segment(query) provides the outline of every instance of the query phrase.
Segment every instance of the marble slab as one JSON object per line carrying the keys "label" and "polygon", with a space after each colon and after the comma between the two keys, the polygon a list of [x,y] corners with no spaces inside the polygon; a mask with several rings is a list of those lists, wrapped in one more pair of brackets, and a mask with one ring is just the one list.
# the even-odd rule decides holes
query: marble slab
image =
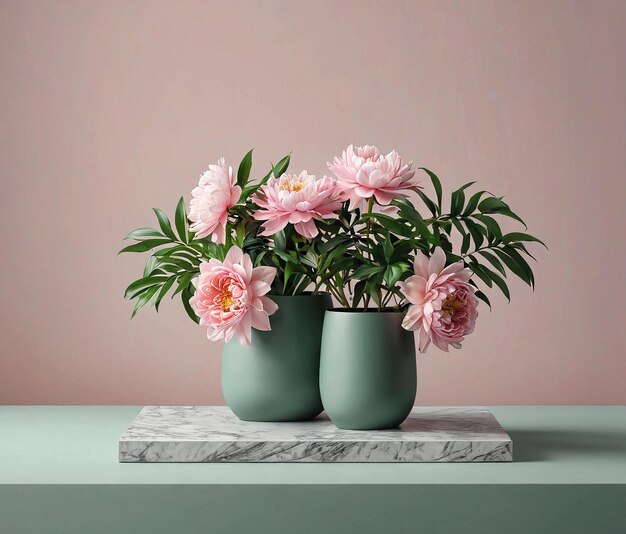
{"label": "marble slab", "polygon": [[337,429],[324,414],[311,421],[287,423],[262,423],[241,421],[225,406],[150,406],[144,408],[119,441],[119,461],[144,463],[173,462],[451,462],[500,462],[512,461],[512,440],[488,409],[477,407],[415,407],[404,423],[397,429],[381,431],[353,431]]}

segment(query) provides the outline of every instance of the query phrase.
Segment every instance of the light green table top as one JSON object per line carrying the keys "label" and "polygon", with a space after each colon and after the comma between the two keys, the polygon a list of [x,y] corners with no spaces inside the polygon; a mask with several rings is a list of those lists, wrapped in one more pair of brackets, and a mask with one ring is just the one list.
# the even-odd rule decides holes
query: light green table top
{"label": "light green table top", "polygon": [[492,411],[513,440],[514,459],[512,463],[424,464],[249,464],[118,464],[118,439],[140,411],[138,407],[17,407],[0,407],[0,484],[346,484],[626,484],[626,406],[569,407],[559,406],[524,407],[492,407]]}

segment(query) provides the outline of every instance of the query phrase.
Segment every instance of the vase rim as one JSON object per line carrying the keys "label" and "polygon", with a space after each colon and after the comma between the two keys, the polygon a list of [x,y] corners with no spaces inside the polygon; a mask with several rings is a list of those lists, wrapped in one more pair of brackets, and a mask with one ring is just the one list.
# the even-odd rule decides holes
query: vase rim
{"label": "vase rim", "polygon": [[399,311],[389,308],[381,310],[377,309],[371,309],[365,310],[362,308],[346,308],[334,307],[326,310],[326,312],[341,313],[360,315],[369,314],[404,314],[404,311]]}

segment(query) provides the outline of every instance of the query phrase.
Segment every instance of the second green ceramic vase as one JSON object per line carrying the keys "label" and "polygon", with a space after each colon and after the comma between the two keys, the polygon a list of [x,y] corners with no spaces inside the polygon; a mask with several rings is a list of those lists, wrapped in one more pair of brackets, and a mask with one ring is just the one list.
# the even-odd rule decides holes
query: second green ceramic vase
{"label": "second green ceramic vase", "polygon": [[252,330],[252,344],[248,347],[243,346],[234,338],[224,345],[222,357],[222,389],[227,405],[241,420],[272,422],[307,420],[316,417],[323,410],[319,390],[320,346],[324,313],[331,303],[329,295],[312,295],[284,296],[268,295],[280,308],[270,317],[271,331]]}
{"label": "second green ceramic vase", "polygon": [[365,430],[394,428],[401,424],[411,411],[415,401],[417,378],[414,335],[400,327],[404,313],[388,312],[370,312],[343,310],[328,310],[325,315],[322,342],[320,369],[320,388],[323,405],[329,417],[337,427],[345,429]]}

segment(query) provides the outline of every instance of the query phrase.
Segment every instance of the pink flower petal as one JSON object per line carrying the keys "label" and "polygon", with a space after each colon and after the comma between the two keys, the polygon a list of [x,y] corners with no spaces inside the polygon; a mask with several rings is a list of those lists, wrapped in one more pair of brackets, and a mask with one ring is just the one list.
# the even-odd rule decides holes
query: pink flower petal
{"label": "pink flower petal", "polygon": [[310,224],[313,220],[334,218],[338,216],[335,212],[340,208],[346,194],[345,190],[339,187],[334,179],[326,176],[319,180],[314,176],[302,171],[299,175],[285,174],[277,178],[272,176],[253,198],[260,209],[253,215],[256,220],[267,220],[261,235],[272,235],[284,228],[287,224],[300,225],[301,234],[307,237],[317,235],[317,229],[314,224]]}
{"label": "pink flower petal", "polygon": [[228,342],[235,334],[243,345],[250,344],[252,327],[264,330],[269,330],[269,316],[276,311],[277,305],[263,295],[269,291],[277,270],[272,267],[260,267],[254,268],[250,257],[234,245],[228,252],[223,263],[214,258],[200,265],[200,273],[195,282],[195,293],[189,301],[200,319],[200,325],[207,327],[207,337],[213,341],[223,339]]}
{"label": "pink flower petal", "polygon": [[251,280],[263,282],[270,286],[274,279],[276,275],[276,268],[267,266],[261,266],[253,269],[252,274]]}

